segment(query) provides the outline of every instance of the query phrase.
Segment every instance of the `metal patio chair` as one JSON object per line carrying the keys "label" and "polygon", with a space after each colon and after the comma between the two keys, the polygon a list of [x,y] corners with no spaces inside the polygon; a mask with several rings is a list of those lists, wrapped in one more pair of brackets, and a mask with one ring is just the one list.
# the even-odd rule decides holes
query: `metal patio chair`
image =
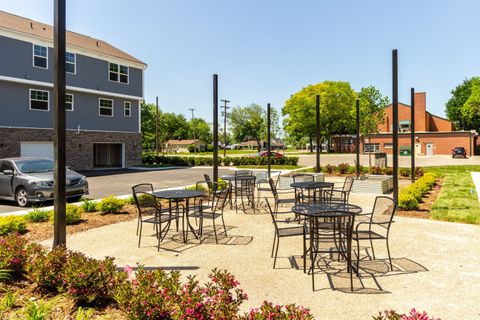
{"label": "metal patio chair", "polygon": [[349,196],[353,186],[354,181],[353,177],[349,176],[345,178],[342,188],[338,189],[326,190],[325,193],[326,197],[328,201],[335,202],[348,203],[349,201]]}

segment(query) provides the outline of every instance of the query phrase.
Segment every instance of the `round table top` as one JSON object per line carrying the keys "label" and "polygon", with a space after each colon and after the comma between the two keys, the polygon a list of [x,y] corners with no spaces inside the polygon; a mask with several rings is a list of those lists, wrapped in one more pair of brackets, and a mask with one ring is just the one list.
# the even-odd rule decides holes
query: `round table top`
{"label": "round table top", "polygon": [[290,184],[291,187],[296,188],[312,189],[323,188],[329,188],[333,187],[334,183],[330,182],[315,182],[310,181],[306,182],[295,182]]}
{"label": "round table top", "polygon": [[199,197],[205,196],[205,192],[198,190],[191,190],[180,189],[176,190],[165,190],[152,193],[155,197],[165,199],[185,199]]}
{"label": "round table top", "polygon": [[292,212],[301,215],[313,217],[324,217],[335,216],[342,213],[347,213],[356,215],[362,213],[362,207],[352,204],[346,204],[338,202],[325,202],[323,203],[305,203],[297,204],[292,207]]}
{"label": "round table top", "polygon": [[247,175],[236,175],[238,176],[232,175],[224,175],[220,177],[222,178],[220,179],[228,181],[241,180],[252,180],[257,178],[255,176]]}

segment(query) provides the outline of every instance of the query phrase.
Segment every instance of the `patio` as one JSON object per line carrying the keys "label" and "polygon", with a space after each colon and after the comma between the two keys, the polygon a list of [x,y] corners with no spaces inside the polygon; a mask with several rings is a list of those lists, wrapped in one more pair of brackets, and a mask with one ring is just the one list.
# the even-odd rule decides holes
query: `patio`
{"label": "patio", "polygon": [[[244,312],[266,300],[282,304],[294,302],[310,308],[317,319],[369,319],[380,310],[392,308],[404,313],[413,307],[444,319],[456,318],[473,319],[480,314],[480,297],[476,289],[480,286],[480,275],[477,268],[480,263],[480,256],[471,253],[477,252],[480,235],[478,226],[396,217],[392,229],[390,245],[393,259],[394,271],[387,272],[388,268],[384,260],[361,261],[361,278],[354,277],[354,293],[350,292],[349,279],[343,263],[331,263],[324,271],[316,273],[316,291],[312,293],[310,277],[303,273],[300,256],[302,252],[302,237],[282,239],[276,269],[272,269],[273,260],[270,256],[274,229],[269,215],[264,212],[248,214],[227,210],[225,216],[228,232],[228,238],[221,234],[217,246],[212,234],[200,244],[191,237],[185,245],[180,234],[172,231],[162,243],[162,249],[157,253],[156,239],[148,225],[144,230],[141,247],[137,249],[136,220],[111,225],[68,236],[68,245],[70,249],[81,251],[96,258],[114,256],[119,267],[126,265],[135,266],[137,262],[149,268],[162,268],[168,270],[181,270],[183,276],[196,274],[201,281],[206,280],[210,270],[216,267],[227,269],[235,275],[249,296],[249,300],[242,306]],[[365,212],[372,207],[376,195],[352,193],[349,202],[362,206]],[[375,247],[377,258],[387,258],[385,247],[379,242]],[[48,246],[53,242],[50,238],[42,243]],[[204,236],[210,232],[208,228]]]}

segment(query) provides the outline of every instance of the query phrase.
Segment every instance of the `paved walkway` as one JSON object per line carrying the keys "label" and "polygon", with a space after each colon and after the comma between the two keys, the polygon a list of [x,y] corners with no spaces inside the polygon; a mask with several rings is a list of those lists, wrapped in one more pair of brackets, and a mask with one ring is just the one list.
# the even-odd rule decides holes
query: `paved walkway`
{"label": "paved walkway", "polygon": [[[480,315],[480,279],[478,245],[480,241],[480,227],[469,225],[397,217],[391,233],[391,250],[394,261],[394,271],[389,271],[385,260],[386,252],[383,243],[376,243],[377,261],[364,260],[361,279],[354,277],[355,293],[349,291],[349,279],[342,263],[333,262],[328,273],[317,273],[316,280],[318,291],[311,292],[311,278],[303,273],[299,264],[302,247],[301,238],[281,239],[277,269],[273,269],[270,253],[273,237],[273,228],[269,214],[247,214],[228,211],[225,216],[229,237],[221,236],[220,244],[216,245],[212,234],[201,244],[192,240],[186,245],[182,243],[178,234],[172,233],[162,246],[177,252],[164,250],[157,252],[155,238],[147,233],[142,237],[142,247],[137,249],[136,220],[90,230],[69,236],[67,240],[69,247],[97,258],[114,256],[118,266],[142,264],[147,267],[159,267],[169,270],[175,269],[182,270],[183,275],[196,274],[201,281],[205,281],[210,270],[215,267],[228,269],[235,275],[249,296],[249,300],[243,305],[243,310],[260,305],[264,299],[283,304],[294,302],[310,307],[317,319],[369,319],[380,310],[392,308],[405,313],[413,306],[443,319],[478,319]],[[350,198],[352,203],[358,204],[367,209],[373,205],[374,195],[354,193]],[[50,246],[52,239],[43,243]],[[361,248],[362,255],[366,254],[365,248]]]}
{"label": "paved walkway", "polygon": [[480,172],[471,172],[472,179],[474,183],[476,191],[477,191],[477,196],[480,202]]}

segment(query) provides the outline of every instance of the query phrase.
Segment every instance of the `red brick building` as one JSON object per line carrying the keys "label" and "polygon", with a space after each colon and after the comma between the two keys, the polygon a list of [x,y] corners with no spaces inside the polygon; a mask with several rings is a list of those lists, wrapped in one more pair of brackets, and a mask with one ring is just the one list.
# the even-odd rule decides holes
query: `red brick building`
{"label": "red brick building", "polygon": [[[475,135],[468,131],[456,131],[452,122],[446,119],[433,115],[426,110],[426,92],[415,93],[415,144],[414,148],[415,154],[420,155],[451,154],[452,149],[456,147],[464,147],[469,155],[473,144],[473,136]],[[386,110],[386,114],[384,122],[379,128],[380,133],[371,136],[370,139],[365,138],[365,142],[361,145],[361,149],[364,153],[375,152],[381,152],[392,153],[392,131],[393,126],[392,105],[389,105]],[[410,149],[411,107],[402,103],[398,103],[399,133],[399,148],[401,154],[403,150]]]}

